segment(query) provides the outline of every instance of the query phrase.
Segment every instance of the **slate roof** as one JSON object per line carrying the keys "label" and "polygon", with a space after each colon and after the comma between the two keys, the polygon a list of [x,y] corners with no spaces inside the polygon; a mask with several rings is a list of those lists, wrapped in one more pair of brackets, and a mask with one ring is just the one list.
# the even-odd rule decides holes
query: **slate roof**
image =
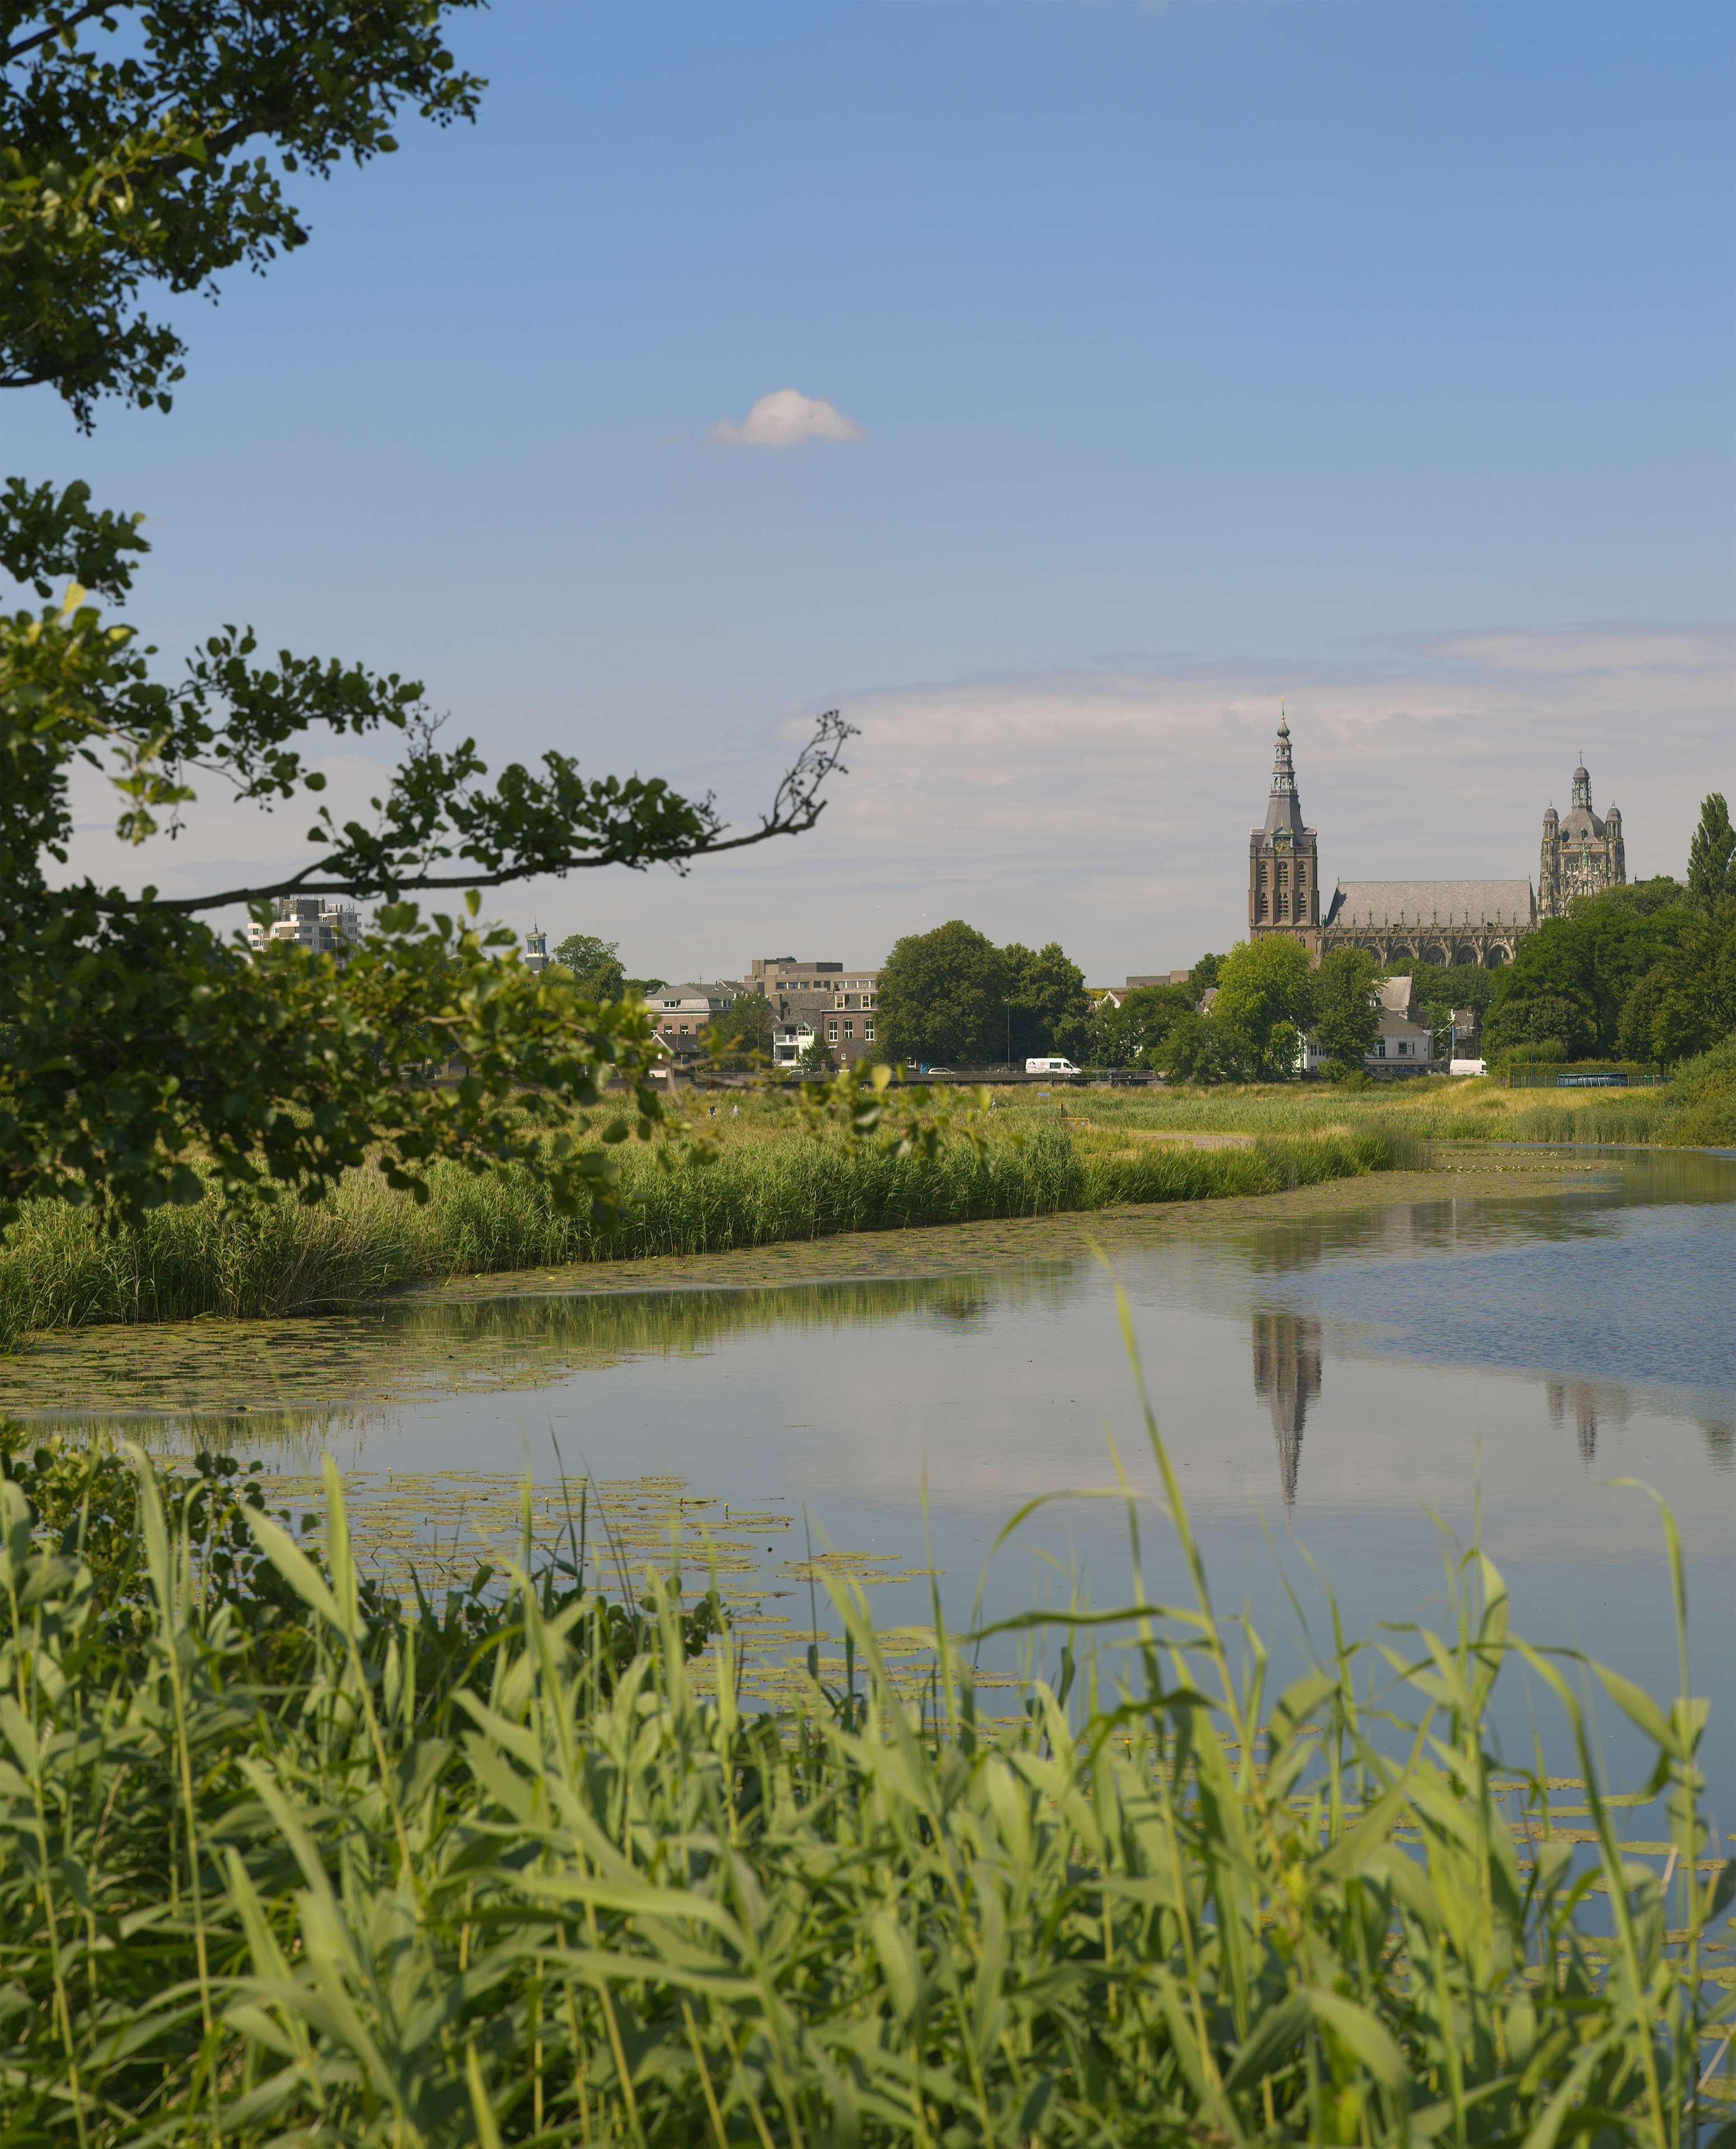
{"label": "slate roof", "polygon": [[1436,925],[1531,924],[1535,919],[1535,905],[1529,879],[1404,880],[1339,882],[1329,921],[1334,927],[1381,929]]}

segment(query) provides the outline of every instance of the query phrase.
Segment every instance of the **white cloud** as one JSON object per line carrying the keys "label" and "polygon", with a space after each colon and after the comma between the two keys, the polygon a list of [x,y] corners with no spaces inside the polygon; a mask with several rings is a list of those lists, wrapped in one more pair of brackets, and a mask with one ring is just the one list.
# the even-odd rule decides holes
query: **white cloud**
{"label": "white cloud", "polygon": [[805,395],[788,387],[759,398],[740,424],[724,420],[712,427],[708,438],[717,443],[757,447],[789,448],[813,440],[853,443],[863,438],[863,430],[830,402]]}

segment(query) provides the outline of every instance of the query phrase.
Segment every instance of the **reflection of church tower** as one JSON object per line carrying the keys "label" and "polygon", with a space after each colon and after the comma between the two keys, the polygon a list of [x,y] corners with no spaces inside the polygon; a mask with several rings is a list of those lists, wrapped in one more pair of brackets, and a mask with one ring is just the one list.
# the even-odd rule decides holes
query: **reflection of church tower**
{"label": "reflection of church tower", "polygon": [[1301,1451],[1307,1409],[1320,1396],[1321,1386],[1321,1343],[1319,1321],[1280,1309],[1255,1310],[1252,1316],[1252,1356],[1255,1397],[1268,1404],[1278,1450],[1281,1484],[1286,1512],[1293,1508],[1297,1493]]}
{"label": "reflection of church tower", "polygon": [[1572,1416],[1581,1463],[1588,1466],[1595,1461],[1600,1430],[1608,1426],[1625,1427],[1631,1415],[1632,1402],[1629,1392],[1618,1383],[1550,1381],[1545,1385],[1551,1422],[1560,1427]]}
{"label": "reflection of church tower", "polygon": [[1301,939],[1311,954],[1318,951],[1320,918],[1316,832],[1304,826],[1296,781],[1287,721],[1281,713],[1264,828],[1250,830],[1249,936],[1255,939],[1276,933]]}

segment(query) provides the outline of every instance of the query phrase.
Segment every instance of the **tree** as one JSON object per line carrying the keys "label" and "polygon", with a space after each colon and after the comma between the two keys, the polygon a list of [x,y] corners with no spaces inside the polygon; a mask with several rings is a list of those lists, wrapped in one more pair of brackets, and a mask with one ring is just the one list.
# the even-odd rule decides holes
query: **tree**
{"label": "tree", "polygon": [[878,990],[878,1038],[889,1060],[985,1066],[1004,1059],[1010,979],[1005,957],[986,936],[960,920],[953,920],[925,934],[906,936],[896,941],[880,972]]}
{"label": "tree", "polygon": [[1208,953],[1201,957],[1190,969],[1187,982],[1191,1004],[1196,1008],[1206,992],[1218,984],[1225,958],[1220,954]]}
{"label": "tree", "polygon": [[[686,799],[658,779],[590,778],[565,753],[490,774],[472,739],[446,746],[418,682],[328,658],[261,655],[249,629],[212,632],[179,679],[159,678],[134,630],[98,610],[127,596],[145,545],[135,516],[96,509],[82,481],[60,489],[13,477],[0,494],[0,571],[42,601],[0,619],[0,1218],[28,1196],[52,1195],[133,1215],[159,1203],[293,1185],[307,1199],[370,1155],[393,1184],[421,1190],[431,1160],[455,1156],[477,1170],[533,1169],[566,1206],[610,1184],[609,1152],[571,1143],[571,1121],[617,1075],[630,1084],[633,1109],[611,1134],[648,1130],[657,1111],[645,1017],[619,1004],[605,1018],[561,974],[533,979],[511,956],[513,935],[477,929],[476,892],[536,874],[689,862],[813,827],[848,728],[826,717],[755,829],[731,834],[708,799]],[[143,292],[208,290],[224,268],[263,265],[307,236],[284,190],[285,177],[390,153],[394,114],[406,108],[442,125],[473,113],[482,84],[455,68],[441,34],[454,0],[285,0],[266,9],[248,0],[72,1],[57,14],[0,9],[0,136],[7,144],[0,249],[0,386],[49,388],[88,430],[103,395],[166,410],[184,355],[179,334],[143,311]],[[53,881],[73,828],[68,779],[81,763],[103,769],[116,793],[118,833],[138,846],[173,823],[203,778],[259,807],[310,807],[309,863],[293,873],[174,898]],[[203,913],[290,895],[355,897],[380,905],[369,945],[343,967],[286,949],[258,964],[203,922]],[[368,823],[336,823],[304,759],[314,740],[396,733],[405,751]],[[464,1083],[435,1090],[423,1079],[430,1054],[462,1059]],[[426,891],[464,899],[427,918],[410,898]]]}
{"label": "tree", "polygon": [[1553,1039],[1572,1059],[1610,1054],[1620,1050],[1648,1059],[1652,1053],[1638,1046],[1635,1019],[1627,1013],[1648,975],[1680,939],[1698,913],[1678,883],[1665,878],[1573,899],[1567,917],[1547,921],[1521,944],[1513,963],[1498,975],[1483,1034],[1490,1051],[1511,1051]]}
{"label": "tree", "polygon": [[1010,1059],[1016,1067],[1024,1058],[1059,1051],[1082,1058],[1091,1011],[1082,972],[1053,941],[1035,953],[1015,942],[1000,951],[1006,972],[1005,994],[1009,1003],[1010,1022],[1003,1036],[1001,1052],[1007,1053],[1010,1038]]}
{"label": "tree", "polygon": [[1301,1037],[1312,1019],[1314,1003],[1312,976],[1307,951],[1298,939],[1275,934],[1236,944],[1222,960],[1211,1018],[1253,1080],[1281,1080],[1294,1074]]}
{"label": "tree", "polygon": [[769,1064],[772,1049],[774,1019],[769,1000],[758,993],[743,994],[708,1027],[703,1040],[712,1064],[723,1070],[747,1071],[757,1064]]}
{"label": "tree", "polygon": [[1335,949],[1324,955],[1314,976],[1312,1032],[1325,1058],[1355,1069],[1374,1050],[1378,1039],[1378,1017],[1374,958],[1359,949]]}
{"label": "tree", "polygon": [[618,1000],[625,995],[626,982],[618,954],[618,945],[587,934],[575,934],[561,941],[552,956],[572,977],[581,995],[591,1001]]}
{"label": "tree", "polygon": [[1134,987],[1123,994],[1119,1008],[1105,1001],[1092,1019],[1084,1064],[1112,1068],[1152,1067],[1157,1064],[1160,1049],[1181,1018],[1195,1016],[1189,986]]}
{"label": "tree", "polygon": [[1652,1055],[1670,1064],[1708,1051],[1736,1034],[1736,893],[1724,896],[1693,920],[1677,944],[1648,976],[1653,1004],[1650,1029]]}
{"label": "tree", "polygon": [[822,1038],[817,1034],[803,1052],[798,1064],[803,1074],[816,1075],[836,1073],[837,1064],[836,1057]]}
{"label": "tree", "polygon": [[1592,1056],[1597,1042],[1592,1016],[1583,996],[1541,990],[1502,1002],[1493,1010],[1483,1029],[1485,1054],[1525,1057],[1528,1049],[1548,1045],[1569,1061]]}
{"label": "tree", "polygon": [[1178,1015],[1155,1053],[1157,1064],[1175,1080],[1205,1085],[1246,1080],[1250,1071],[1242,1054],[1242,1040],[1230,1034],[1216,1019],[1188,1010]]}
{"label": "tree", "polygon": [[622,979],[622,991],[636,999],[644,999],[667,989],[667,981],[660,978],[629,978]]}
{"label": "tree", "polygon": [[1736,833],[1723,794],[1713,793],[1703,799],[1700,818],[1691,842],[1687,876],[1688,890],[1703,904],[1711,904],[1726,894],[1736,894]]}

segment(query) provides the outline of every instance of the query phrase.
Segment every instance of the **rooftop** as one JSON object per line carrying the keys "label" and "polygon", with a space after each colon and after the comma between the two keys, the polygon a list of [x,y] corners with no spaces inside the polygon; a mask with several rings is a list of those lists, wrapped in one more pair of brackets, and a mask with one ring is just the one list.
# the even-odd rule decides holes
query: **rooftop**
{"label": "rooftop", "polygon": [[1531,924],[1536,914],[1530,880],[1522,879],[1340,881],[1327,921],[1336,928],[1386,929],[1396,926]]}

